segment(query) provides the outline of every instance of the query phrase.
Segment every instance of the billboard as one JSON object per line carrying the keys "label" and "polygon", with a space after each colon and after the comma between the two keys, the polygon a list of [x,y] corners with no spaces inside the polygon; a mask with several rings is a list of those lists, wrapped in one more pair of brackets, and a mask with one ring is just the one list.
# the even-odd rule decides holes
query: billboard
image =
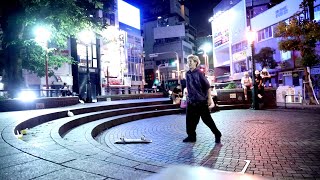
{"label": "billboard", "polygon": [[127,3],[122,0],[118,0],[118,18],[119,22],[120,22],[127,25],[139,30],[141,29],[140,26],[140,10],[137,8]]}

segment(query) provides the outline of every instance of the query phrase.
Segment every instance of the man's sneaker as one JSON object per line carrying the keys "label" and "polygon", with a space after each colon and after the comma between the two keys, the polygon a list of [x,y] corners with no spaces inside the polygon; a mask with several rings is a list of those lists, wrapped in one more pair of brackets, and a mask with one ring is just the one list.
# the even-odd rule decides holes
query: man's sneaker
{"label": "man's sneaker", "polygon": [[221,136],[223,135],[218,135],[220,136],[215,136],[215,143],[221,143]]}
{"label": "man's sneaker", "polygon": [[188,137],[184,139],[183,142],[196,142],[196,138],[192,138]]}

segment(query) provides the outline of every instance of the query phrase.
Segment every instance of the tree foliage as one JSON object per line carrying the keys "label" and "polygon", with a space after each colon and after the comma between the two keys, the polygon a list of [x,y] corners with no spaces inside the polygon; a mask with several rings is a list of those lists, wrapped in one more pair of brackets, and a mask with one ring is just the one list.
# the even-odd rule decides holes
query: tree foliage
{"label": "tree foliage", "polygon": [[49,59],[50,75],[53,69],[57,69],[64,63],[71,63],[72,60],[59,54],[57,50],[61,48],[66,48],[68,37],[75,37],[82,29],[91,29],[99,32],[103,27],[99,18],[94,18],[95,14],[98,9],[107,9],[105,5],[109,6],[113,5],[114,0],[14,0],[6,1],[2,0],[0,3],[0,33],[2,29],[2,35],[0,35],[0,39],[2,50],[0,48],[0,56],[1,62],[4,66],[4,78],[7,90],[18,88],[19,89],[23,83],[22,74],[22,69],[25,69],[42,77],[45,75],[45,50],[33,40],[35,39],[34,29],[38,26],[45,26],[51,33],[50,43],[56,50],[49,51]]}
{"label": "tree foliage", "polygon": [[[299,11],[290,19],[289,23],[284,22],[280,22],[276,29],[275,36],[280,37],[281,41],[279,43],[279,49],[285,51],[300,51],[302,64],[306,67],[311,67],[318,64],[320,61],[320,56],[316,52],[316,42],[320,40],[320,24],[315,21],[304,18],[304,11]],[[305,9],[307,5],[307,1],[306,0],[299,6],[303,9]]]}
{"label": "tree foliage", "polygon": [[263,48],[259,51],[260,52],[254,55],[254,59],[255,59],[257,63],[260,63],[262,67],[267,67],[271,69],[274,69],[277,65],[277,64],[274,58],[273,57],[274,52],[275,54],[275,50],[269,47],[265,47]]}

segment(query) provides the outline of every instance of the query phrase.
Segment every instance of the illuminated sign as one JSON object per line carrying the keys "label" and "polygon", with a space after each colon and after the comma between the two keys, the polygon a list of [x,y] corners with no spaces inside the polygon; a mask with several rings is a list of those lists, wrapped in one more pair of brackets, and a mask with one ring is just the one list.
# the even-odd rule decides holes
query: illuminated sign
{"label": "illuminated sign", "polygon": [[247,56],[246,51],[239,51],[241,52],[234,53],[233,56],[233,60],[234,62],[237,61],[243,60],[247,58]]}
{"label": "illuminated sign", "polygon": [[276,19],[277,18],[284,15],[288,13],[288,9],[287,6],[285,6],[283,7],[278,10],[276,10],[276,14],[275,12],[276,15]]}
{"label": "illuminated sign", "polygon": [[119,22],[120,22],[124,24],[128,25],[139,30],[140,30],[140,10],[137,8],[121,0],[118,0],[118,18]]}
{"label": "illuminated sign", "polygon": [[227,29],[223,29],[225,30],[222,30],[218,32],[217,31],[214,35],[214,46],[217,47],[228,42],[229,40],[229,30]]}

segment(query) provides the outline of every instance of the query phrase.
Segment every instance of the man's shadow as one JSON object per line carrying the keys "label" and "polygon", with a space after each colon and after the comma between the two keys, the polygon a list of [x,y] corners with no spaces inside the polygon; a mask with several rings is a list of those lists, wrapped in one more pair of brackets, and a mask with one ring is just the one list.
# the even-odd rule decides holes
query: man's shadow
{"label": "man's shadow", "polygon": [[199,155],[198,157],[199,151],[200,150],[195,150],[193,149],[198,147],[196,143],[193,143],[188,145],[188,149],[187,147],[185,147],[180,150],[178,158],[184,159],[184,163],[190,165],[202,166],[206,166],[206,164],[208,164],[207,167],[211,167],[213,161],[212,161],[213,159],[215,163],[219,155],[222,144],[215,144],[210,151],[206,156],[200,159]]}
{"label": "man's shadow", "polygon": [[202,166],[212,168],[214,168],[216,163],[217,162],[219,157],[220,151],[223,145],[220,142],[219,144],[215,144],[212,148],[210,152],[203,158],[199,165]]}

